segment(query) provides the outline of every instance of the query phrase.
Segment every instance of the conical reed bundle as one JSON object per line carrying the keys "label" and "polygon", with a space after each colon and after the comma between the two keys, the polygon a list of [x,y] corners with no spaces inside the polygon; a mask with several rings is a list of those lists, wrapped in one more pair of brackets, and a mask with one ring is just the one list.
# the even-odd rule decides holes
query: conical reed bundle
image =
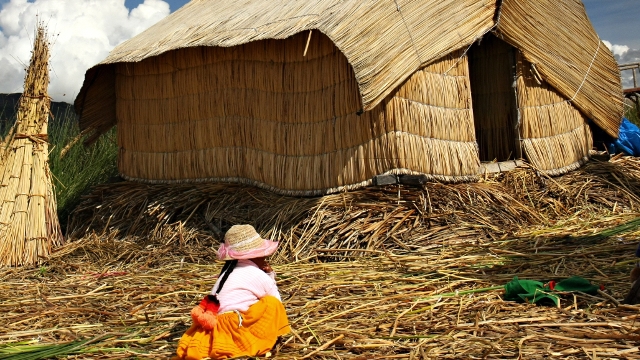
{"label": "conical reed bundle", "polygon": [[16,121],[5,140],[0,159],[0,266],[36,265],[51,252],[52,248],[62,243],[62,237],[56,211],[56,201],[48,161],[47,125],[51,100],[47,93],[49,81],[49,45],[45,27],[40,23],[36,31],[34,45],[29,66],[25,78],[24,91],[20,100]]}

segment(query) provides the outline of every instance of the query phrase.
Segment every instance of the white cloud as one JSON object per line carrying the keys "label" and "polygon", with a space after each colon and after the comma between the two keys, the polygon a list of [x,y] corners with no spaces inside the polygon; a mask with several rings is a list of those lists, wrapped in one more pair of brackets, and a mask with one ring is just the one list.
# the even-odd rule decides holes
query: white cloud
{"label": "white cloud", "polygon": [[[603,40],[605,44],[612,52],[618,64],[624,64],[635,63],[640,62],[640,49],[633,49],[626,45],[611,44],[609,41]],[[633,80],[633,76],[631,70],[626,70],[621,73],[622,80],[622,84],[624,89],[635,87]],[[640,76],[640,74],[636,73],[636,76]]]}
{"label": "white cloud", "polygon": [[82,84],[86,70],[104,59],[116,45],[136,35],[169,14],[170,10],[168,3],[162,0],[147,0],[130,11],[126,8],[123,0],[12,0],[3,6],[0,12],[0,80],[0,93],[22,92],[25,64],[28,64],[36,21],[41,20],[47,25],[52,42],[51,53],[51,82],[49,88],[49,93],[55,101],[73,102]]}
{"label": "white cloud", "polygon": [[611,44],[609,41],[603,40],[603,42],[612,52],[615,56],[622,57],[631,49],[626,45]]}

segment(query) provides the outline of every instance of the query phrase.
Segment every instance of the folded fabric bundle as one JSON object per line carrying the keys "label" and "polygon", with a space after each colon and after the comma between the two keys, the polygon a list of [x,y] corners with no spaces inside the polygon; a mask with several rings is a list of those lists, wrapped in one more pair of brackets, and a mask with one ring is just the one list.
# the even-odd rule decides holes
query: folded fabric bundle
{"label": "folded fabric bundle", "polygon": [[542,282],[533,280],[523,280],[515,276],[513,280],[505,285],[505,289],[504,300],[510,301],[525,302],[538,304],[551,303],[559,307],[560,294],[568,292],[580,292],[592,295],[597,294],[602,287],[597,285],[593,285],[587,280],[581,277],[575,276],[558,282],[550,281],[546,284]]}
{"label": "folded fabric bundle", "polygon": [[621,152],[631,156],[640,156],[640,129],[636,125],[624,117],[619,129],[619,137],[614,143],[610,144],[610,152],[613,153]]}

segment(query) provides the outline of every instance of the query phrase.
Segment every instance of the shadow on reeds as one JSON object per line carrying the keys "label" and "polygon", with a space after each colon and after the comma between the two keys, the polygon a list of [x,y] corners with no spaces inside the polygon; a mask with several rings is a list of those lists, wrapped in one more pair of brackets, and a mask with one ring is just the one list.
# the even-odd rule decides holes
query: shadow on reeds
{"label": "shadow on reeds", "polygon": [[[618,157],[609,162],[593,161],[580,169],[564,176],[545,179],[537,188],[531,183],[526,184],[532,191],[518,191],[548,220],[548,225],[522,229],[513,234],[509,240],[497,241],[485,245],[482,251],[499,257],[505,261],[484,271],[488,280],[493,283],[505,283],[515,276],[543,281],[554,280],[575,276],[581,276],[607,287],[614,287],[613,295],[618,298],[623,297],[631,283],[626,278],[637,260],[634,256],[640,227],[640,216],[638,209],[640,202],[640,162],[635,158],[622,158]],[[510,175],[512,181],[523,175],[515,173]]]}
{"label": "shadow on reeds", "polygon": [[[638,244],[638,220],[634,219],[632,227],[627,227],[628,232],[619,232],[612,236],[606,236],[607,233],[613,233],[629,225],[624,224],[616,228],[605,230],[598,234],[590,237],[567,236],[553,237],[541,237],[534,239],[513,239],[486,244],[474,254],[481,256],[494,256],[497,262],[480,270],[481,275],[471,269],[467,269],[470,277],[474,275],[492,285],[505,285],[516,276],[520,279],[528,279],[542,282],[557,281],[577,276],[587,279],[593,284],[600,285],[603,292],[594,297],[586,294],[577,294],[577,300],[588,303],[607,301],[613,298],[621,301],[632,286],[629,275],[637,260],[634,254]],[[568,295],[564,301],[571,303],[576,302]]]}
{"label": "shadow on reeds", "polygon": [[571,241],[572,237],[587,238],[602,229],[618,226],[632,218],[640,202],[636,195],[640,186],[640,162],[633,158],[620,158],[611,163],[591,163],[579,170],[556,178],[544,177],[529,167],[488,178],[478,183],[458,184],[429,183],[421,189],[396,186],[370,188],[313,198],[286,197],[253,187],[230,184],[149,185],[129,182],[100,185],[84,198],[71,217],[69,232],[71,238],[81,238],[91,233],[123,239],[134,237],[141,241],[152,238],[165,243],[185,244],[191,241],[201,242],[216,247],[229,227],[235,224],[250,223],[265,237],[280,241],[281,245],[274,260],[281,263],[304,259],[332,261],[379,255],[389,252],[414,252],[466,243],[489,243],[511,238],[550,238]]}

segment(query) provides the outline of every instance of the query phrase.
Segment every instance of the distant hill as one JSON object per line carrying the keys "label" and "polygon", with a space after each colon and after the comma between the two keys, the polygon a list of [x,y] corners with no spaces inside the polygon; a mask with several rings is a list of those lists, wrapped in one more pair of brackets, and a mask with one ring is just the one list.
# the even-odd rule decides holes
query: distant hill
{"label": "distant hill", "polygon": [[[13,93],[11,94],[0,94],[0,124],[5,125],[14,121],[20,96],[20,93]],[[62,102],[52,102],[51,107],[51,112],[55,118],[64,117],[75,114],[73,107],[73,105]]]}

